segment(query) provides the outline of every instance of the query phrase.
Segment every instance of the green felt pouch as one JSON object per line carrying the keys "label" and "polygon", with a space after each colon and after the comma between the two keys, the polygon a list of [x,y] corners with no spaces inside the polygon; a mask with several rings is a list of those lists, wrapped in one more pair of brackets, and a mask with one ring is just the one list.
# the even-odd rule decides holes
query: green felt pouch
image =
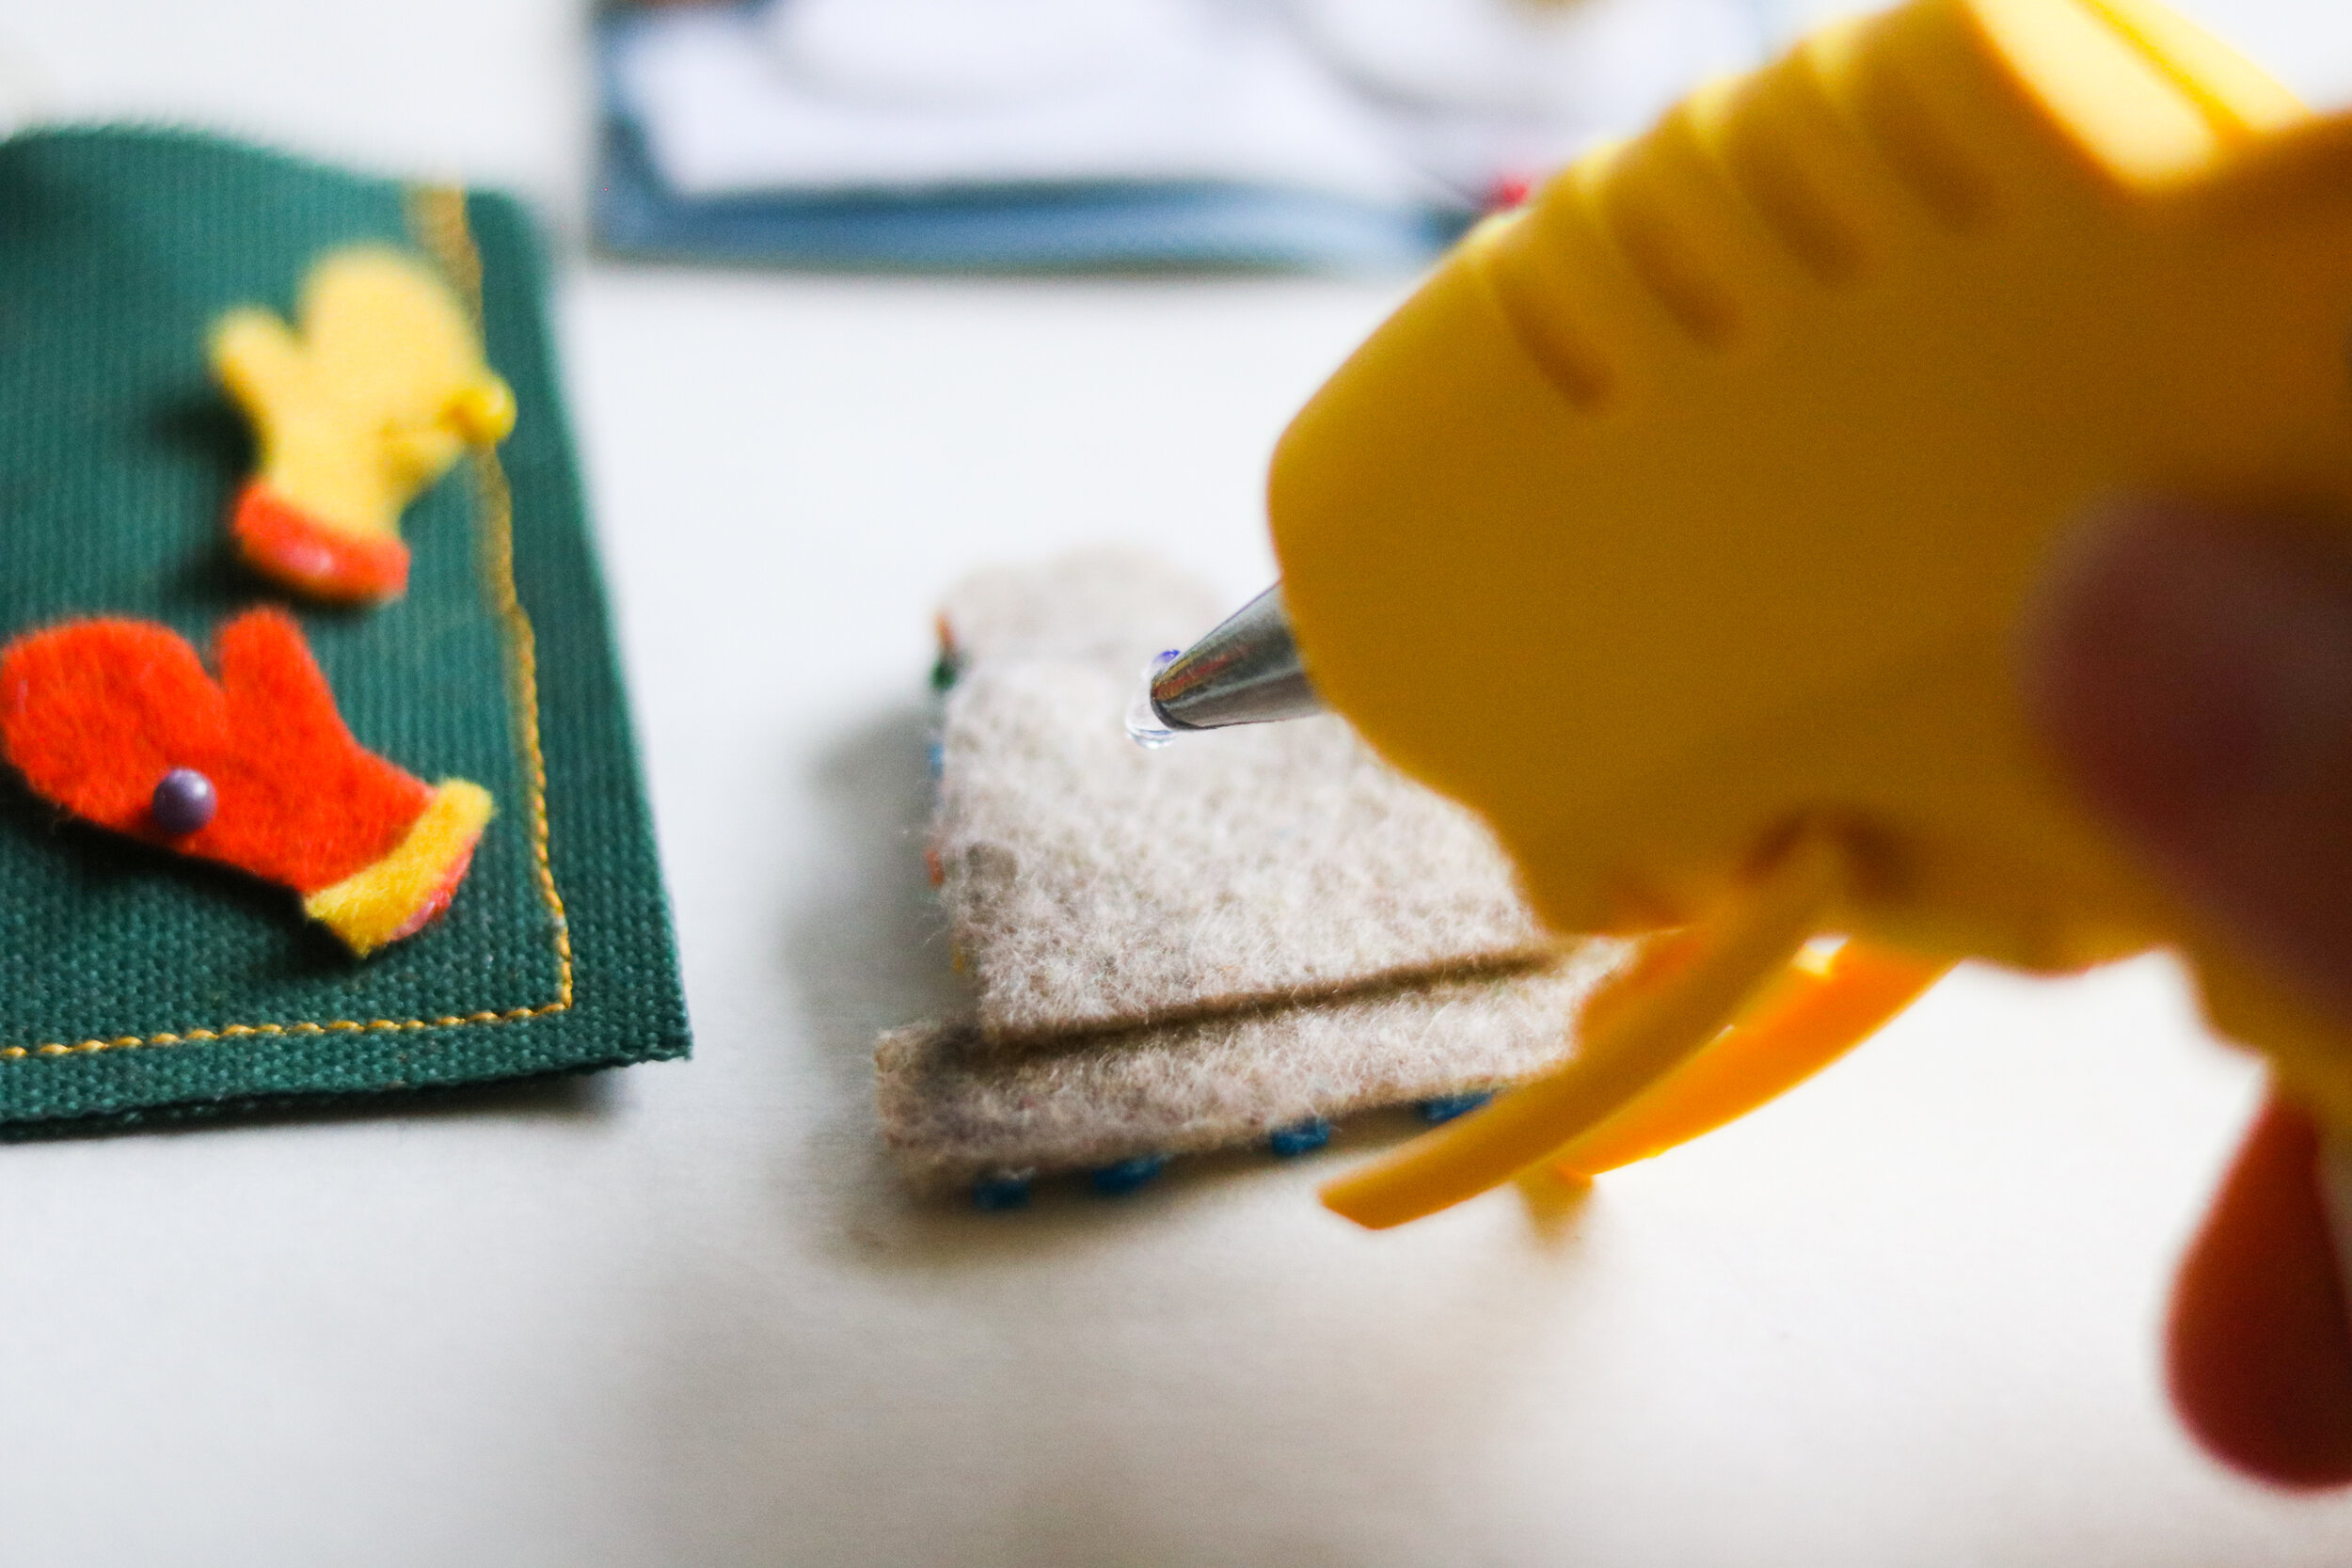
{"label": "green felt pouch", "polygon": [[253,455],[243,420],[210,378],[206,329],[226,308],[254,302],[289,314],[305,270],[323,250],[374,240],[430,257],[479,309],[489,363],[514,388],[520,417],[505,443],[446,475],[404,518],[414,562],[405,597],[369,611],[293,608],[358,741],[421,778],[467,777],[490,789],[500,808],[446,916],[363,961],[304,919],[292,893],[61,818],[10,773],[0,786],[0,1135],[593,1069],[686,1053],[688,1036],[662,888],[547,334],[544,266],[527,217],[511,199],[371,180],[188,134],[107,129],[40,132],[0,142],[0,638],[77,615],[126,615],[167,623],[202,649],[221,621],[280,595],[233,559],[223,519]]}

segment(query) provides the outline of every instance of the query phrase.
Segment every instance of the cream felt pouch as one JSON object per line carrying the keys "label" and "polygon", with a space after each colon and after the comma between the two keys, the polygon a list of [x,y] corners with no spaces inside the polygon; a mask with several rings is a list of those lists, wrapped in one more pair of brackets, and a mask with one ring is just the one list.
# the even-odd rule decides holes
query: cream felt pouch
{"label": "cream felt pouch", "polygon": [[1127,738],[1120,720],[1152,655],[1187,643],[1219,617],[1216,596],[1146,557],[1099,552],[1037,570],[982,572],[950,592],[941,616],[944,679],[938,804],[930,853],[958,961],[976,992],[972,1019],[893,1032],[877,1048],[878,1096],[885,1139],[911,1176],[934,1186],[1231,1145],[1365,1108],[1442,1099],[1506,1085],[1560,1060],[1580,1002],[1625,956],[1622,943],[1588,942],[1563,953],[1518,898],[1510,865],[1477,818],[1388,768],[1336,717],[1192,736],[1150,752]]}

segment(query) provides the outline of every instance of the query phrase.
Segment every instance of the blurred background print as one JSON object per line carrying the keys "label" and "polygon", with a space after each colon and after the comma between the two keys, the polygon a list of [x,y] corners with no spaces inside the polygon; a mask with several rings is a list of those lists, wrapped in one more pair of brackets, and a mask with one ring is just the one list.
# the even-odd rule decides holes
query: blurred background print
{"label": "blurred background print", "polygon": [[602,243],[618,251],[833,268],[1033,269],[1230,267],[1379,270],[1421,264],[1473,220],[1600,137],[1634,131],[1703,78],[1756,64],[1777,33],[1771,0],[754,0],[611,8],[598,26],[605,130],[596,219]]}

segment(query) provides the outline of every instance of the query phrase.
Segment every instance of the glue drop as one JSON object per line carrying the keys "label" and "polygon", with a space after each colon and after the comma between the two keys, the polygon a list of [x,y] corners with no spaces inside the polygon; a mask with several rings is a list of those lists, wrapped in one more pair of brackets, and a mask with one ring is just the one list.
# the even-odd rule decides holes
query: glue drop
{"label": "glue drop", "polygon": [[1146,750],[1159,750],[1176,738],[1176,732],[1167,726],[1154,710],[1151,698],[1152,686],[1161,672],[1180,657],[1181,650],[1169,649],[1157,654],[1147,664],[1142,673],[1137,692],[1128,707],[1125,719],[1126,735],[1137,745]]}

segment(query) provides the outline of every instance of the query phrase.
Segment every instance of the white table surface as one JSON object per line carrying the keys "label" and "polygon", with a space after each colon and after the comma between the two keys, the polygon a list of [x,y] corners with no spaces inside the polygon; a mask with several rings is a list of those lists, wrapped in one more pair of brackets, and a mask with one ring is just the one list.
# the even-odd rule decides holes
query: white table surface
{"label": "white table surface", "polygon": [[[937,1004],[939,962],[917,862],[929,608],[960,570],[1104,539],[1150,540],[1241,595],[1269,571],[1256,502],[1262,465],[1286,415],[1398,294],[1396,283],[871,281],[625,265],[582,255],[584,20],[561,0],[423,0],[375,8],[301,0],[0,2],[0,94],[30,78],[54,114],[188,119],[379,168],[504,183],[540,199],[564,240],[561,332],[643,734],[697,1035],[696,1059],[426,1112],[0,1148],[0,1564],[1421,1564],[2313,1566],[2352,1560],[2352,1501],[2272,1495],[2209,1466],[2166,1416],[2155,1343],[2169,1272],[2254,1096],[2251,1069],[2198,1033],[2174,974],[2153,961],[2060,985],[1963,973],[1864,1052],[1748,1122],[1548,1211],[1507,1192],[1392,1235],[1361,1234],[1315,1207],[1311,1189],[1352,1156],[1198,1163],[1124,1204],[1045,1192],[1029,1213],[993,1218],[907,1203],[875,1152],[866,1053],[873,1033]],[[2203,12],[2315,90],[2352,89],[2352,9],[2336,0],[2208,1]]]}

